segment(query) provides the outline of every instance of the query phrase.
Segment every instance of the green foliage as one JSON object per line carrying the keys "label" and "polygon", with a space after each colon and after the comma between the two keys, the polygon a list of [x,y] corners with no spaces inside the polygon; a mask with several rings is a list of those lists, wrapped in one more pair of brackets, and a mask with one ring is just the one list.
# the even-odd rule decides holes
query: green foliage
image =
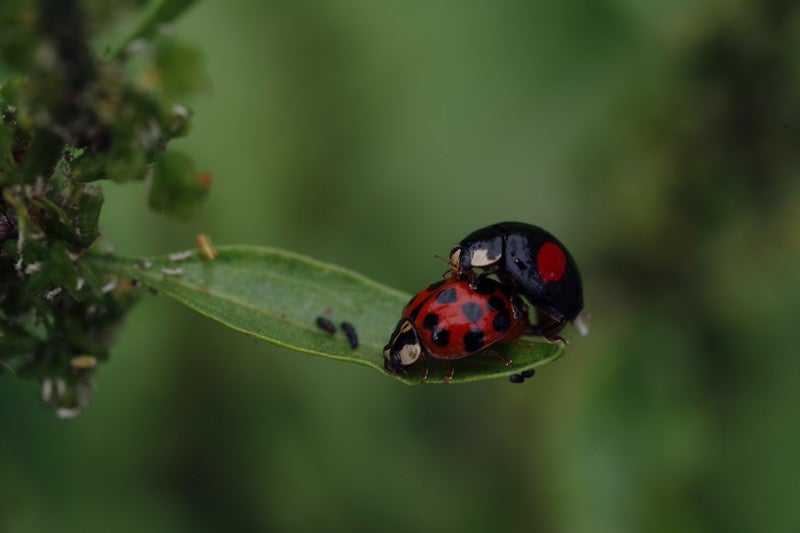
{"label": "green foliage", "polygon": [[208,194],[211,178],[207,173],[199,174],[190,159],[182,153],[174,152],[164,152],[158,156],[155,162],[149,198],[150,207],[155,211],[167,214],[183,220],[191,218],[198,210]]}
{"label": "green foliage", "polygon": [[[199,53],[157,32],[193,3],[164,1],[157,4],[134,34],[137,46],[127,46],[123,53],[108,58],[91,52],[91,35],[113,20],[109,10],[136,7],[125,0],[105,5],[74,0],[14,0],[0,4],[0,221],[0,362],[3,370],[40,381],[43,401],[57,409],[60,416],[72,416],[87,404],[92,388],[90,379],[97,362],[107,359],[113,333],[139,293],[107,276],[97,276],[77,260],[97,243],[99,218],[103,202],[102,190],[86,182],[105,180],[119,182],[142,181],[152,174],[151,203],[156,210],[185,219],[196,211],[208,193],[209,178],[196,172],[190,160],[178,154],[161,155],[171,139],[188,133],[191,111],[174,100],[205,84]],[[186,68],[175,67],[185,61]]]}
{"label": "green foliage", "polygon": [[[114,238],[120,254],[157,254],[186,246],[197,231],[209,231],[217,240],[274,244],[349,265],[408,293],[437,278],[441,268],[428,255],[447,252],[454,239],[482,224],[509,218],[541,223],[567,242],[583,270],[592,335],[569,344],[566,356],[520,387],[500,379],[463,386],[403,386],[370,370],[285,351],[183,309],[167,295],[142,298],[112,350],[113,367],[101,366],[92,408],[72,424],[56,424],[32,399],[33,382],[5,375],[0,384],[0,531],[227,531],[354,531],[369,523],[390,531],[555,531],[575,533],[800,531],[800,514],[794,505],[800,461],[799,389],[796,324],[800,315],[800,98],[800,3],[777,0],[682,2],[372,2],[346,0],[334,2],[203,2],[177,27],[175,35],[206,50],[214,81],[214,97],[197,99],[193,134],[178,147],[223,178],[196,224],[179,226],[146,212],[147,191],[105,183],[104,233]],[[107,26],[92,48],[107,58],[119,34]],[[25,349],[27,335],[19,342],[0,337],[0,350]],[[116,10],[119,0],[92,0],[87,3]]]}
{"label": "green foliage", "polygon": [[[132,260],[109,256],[89,255],[84,260],[101,271],[136,280],[234,329],[286,348],[311,354],[368,366],[384,373],[382,351],[409,296],[339,267],[284,251],[260,247],[231,246],[220,248],[217,259],[210,262],[194,251],[166,257]],[[522,340],[495,349],[513,360],[513,364],[507,368],[499,357],[488,354],[459,361],[453,382],[464,382],[506,376],[551,361],[563,355],[563,346],[552,344]],[[318,316],[326,316],[336,322],[346,321],[355,325],[359,339],[358,349],[352,349],[342,334],[331,336],[315,325]],[[428,383],[442,382],[447,369],[432,361]],[[410,374],[397,377],[408,384],[418,383],[421,366],[417,364]]]}
{"label": "green foliage", "polygon": [[139,40],[148,40],[153,38],[159,30],[164,26],[172,23],[197,1],[195,0],[164,0],[154,4],[155,7],[149,11],[137,29],[126,39],[121,44],[112,55],[117,56],[125,52],[125,49],[133,43]]}
{"label": "green foliage", "polygon": [[[124,0],[108,3],[74,0],[14,0],[0,5],[0,172],[0,273],[0,360],[3,370],[40,381],[43,401],[57,409],[60,416],[74,416],[88,403],[92,388],[90,379],[98,363],[107,359],[114,332],[139,295],[128,280],[136,279],[231,327],[296,350],[370,366],[383,372],[381,352],[406,296],[334,267],[272,249],[227,248],[215,262],[204,261],[196,253],[176,266],[167,259],[152,259],[152,269],[136,268],[144,263],[98,255],[99,220],[104,198],[101,190],[89,182],[149,182],[149,205],[152,210],[183,221],[195,216],[209,193],[211,176],[200,172],[186,155],[166,148],[172,139],[189,133],[191,111],[177,100],[208,86],[201,54],[163,30],[195,2],[191,0],[164,0],[151,5],[135,29],[110,49],[96,50],[92,40],[97,33],[112,31],[115,14],[142,7],[141,2]],[[561,356],[560,346],[522,341],[501,349],[516,361],[510,369],[497,358],[473,358],[458,367],[456,382],[509,375]],[[362,346],[352,351],[342,338],[330,338],[314,327],[314,318],[333,306],[345,319],[358,325]],[[437,364],[428,381],[442,381],[443,373]],[[411,375],[400,379],[415,383],[419,376]],[[182,274],[170,276],[171,268]]]}

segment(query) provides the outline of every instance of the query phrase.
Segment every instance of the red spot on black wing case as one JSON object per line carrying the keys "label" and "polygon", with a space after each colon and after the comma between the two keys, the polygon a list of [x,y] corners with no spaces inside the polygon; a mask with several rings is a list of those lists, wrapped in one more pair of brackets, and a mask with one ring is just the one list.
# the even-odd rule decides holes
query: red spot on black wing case
{"label": "red spot on black wing case", "polygon": [[536,260],[541,279],[545,282],[559,281],[563,277],[567,262],[566,256],[559,246],[552,242],[545,242],[540,248],[537,254]]}

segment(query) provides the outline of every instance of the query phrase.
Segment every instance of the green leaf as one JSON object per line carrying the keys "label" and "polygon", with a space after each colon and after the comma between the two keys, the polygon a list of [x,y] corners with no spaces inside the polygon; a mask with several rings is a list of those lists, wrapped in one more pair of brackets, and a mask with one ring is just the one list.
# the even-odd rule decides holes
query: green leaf
{"label": "green leaf", "polygon": [[[400,313],[411,296],[380,284],[343,268],[284,251],[261,247],[230,246],[220,248],[218,257],[212,261],[204,259],[197,251],[186,252],[187,258],[165,257],[145,259],[127,259],[110,256],[90,255],[82,258],[96,268],[123,277],[130,277],[234,329],[286,348],[311,354],[368,366],[388,375],[383,368],[382,350],[400,317]],[[464,382],[505,376],[549,362],[563,355],[563,346],[524,338],[496,349],[514,362],[507,368],[500,358],[491,354],[479,354],[456,362],[453,382]],[[351,349],[341,330],[330,336],[314,323],[320,315],[338,324],[345,320],[355,326],[360,342],[358,349]],[[443,382],[446,367],[430,359],[428,383]],[[396,377],[409,384],[418,383],[421,369],[418,362],[407,376]]]}
{"label": "green leaf", "polygon": [[168,151],[159,154],[155,162],[149,197],[149,205],[155,211],[184,221],[189,219],[197,212],[208,195],[210,184],[210,175],[198,173],[189,157],[179,152],[173,151]]}
{"label": "green leaf", "polygon": [[159,73],[160,89],[170,100],[177,100],[207,88],[210,84],[205,68],[203,56],[198,49],[180,42],[173,38],[159,39],[155,47],[155,63]]}

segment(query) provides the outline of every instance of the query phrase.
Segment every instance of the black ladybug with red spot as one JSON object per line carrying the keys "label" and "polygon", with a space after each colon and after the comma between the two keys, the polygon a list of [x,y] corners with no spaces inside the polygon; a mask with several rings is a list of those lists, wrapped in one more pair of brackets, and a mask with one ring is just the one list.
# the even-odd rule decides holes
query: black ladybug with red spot
{"label": "black ladybug with red spot", "polygon": [[[564,245],[550,233],[537,226],[519,222],[502,222],[485,227],[471,233],[461,240],[451,251],[449,258],[454,278],[475,280],[485,275],[495,274],[501,281],[515,288],[537,310],[537,324],[532,331],[550,340],[561,340],[558,334],[566,324],[575,320],[583,307],[582,283],[575,261]],[[478,274],[475,269],[482,269]]]}
{"label": "black ladybug with red spot", "polygon": [[[540,335],[551,341],[564,341],[558,334],[566,324],[575,320],[583,307],[582,285],[575,261],[561,242],[548,232],[537,226],[518,222],[502,222],[478,230],[466,236],[451,251],[449,277],[427,287],[414,296],[402,311],[401,318],[383,351],[384,367],[392,373],[406,373],[407,367],[423,359],[422,382],[427,378],[427,359],[432,358],[448,365],[445,383],[452,379],[455,360],[483,352],[492,345],[511,342],[526,333]],[[520,297],[524,297],[536,309],[537,325],[530,325],[527,307]],[[512,382],[519,383],[533,375],[533,369],[509,377]],[[512,362],[498,353],[508,367]]]}

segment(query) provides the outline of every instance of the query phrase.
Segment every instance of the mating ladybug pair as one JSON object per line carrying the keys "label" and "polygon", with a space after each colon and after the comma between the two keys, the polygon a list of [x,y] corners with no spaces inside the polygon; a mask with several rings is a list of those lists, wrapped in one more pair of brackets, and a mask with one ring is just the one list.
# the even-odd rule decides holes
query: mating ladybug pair
{"label": "mating ladybug pair", "polygon": [[[483,351],[493,344],[510,342],[524,334],[540,335],[551,341],[561,341],[560,331],[577,317],[583,306],[582,285],[575,261],[564,246],[550,233],[536,226],[518,222],[503,222],[480,229],[468,235],[453,248],[450,254],[450,276],[425,288],[412,298],[403,310],[402,317],[383,352],[385,369],[394,372],[405,372],[405,367],[427,357],[447,361],[458,359]],[[528,307],[521,296],[535,309],[537,321],[536,325],[530,324]],[[450,366],[444,381],[452,379],[454,368]],[[422,381],[427,378],[427,365],[423,370]],[[508,366],[510,361],[499,354]]]}

